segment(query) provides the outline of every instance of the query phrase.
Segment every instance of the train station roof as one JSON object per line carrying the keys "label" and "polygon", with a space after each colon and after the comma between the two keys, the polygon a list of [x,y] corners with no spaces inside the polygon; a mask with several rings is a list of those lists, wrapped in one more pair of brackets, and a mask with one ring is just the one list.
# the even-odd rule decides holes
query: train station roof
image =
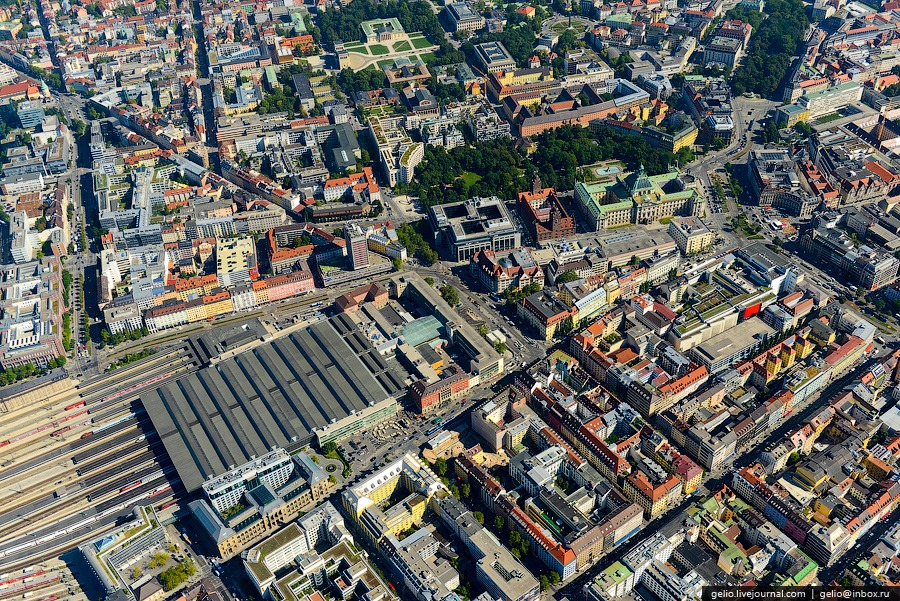
{"label": "train station roof", "polygon": [[327,425],[401,393],[405,384],[347,315],[338,315],[200,370],[143,395],[141,400],[185,488],[190,492],[199,488],[206,479],[271,451],[273,447],[294,448],[312,441],[314,429]]}

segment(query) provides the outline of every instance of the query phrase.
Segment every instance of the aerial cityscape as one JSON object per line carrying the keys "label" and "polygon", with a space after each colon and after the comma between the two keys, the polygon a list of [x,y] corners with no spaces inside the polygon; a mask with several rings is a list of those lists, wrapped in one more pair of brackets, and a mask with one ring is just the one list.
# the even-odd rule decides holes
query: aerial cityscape
{"label": "aerial cityscape", "polygon": [[0,0],[0,601],[726,601],[731,599],[900,600],[900,248],[900,1],[874,0]]}

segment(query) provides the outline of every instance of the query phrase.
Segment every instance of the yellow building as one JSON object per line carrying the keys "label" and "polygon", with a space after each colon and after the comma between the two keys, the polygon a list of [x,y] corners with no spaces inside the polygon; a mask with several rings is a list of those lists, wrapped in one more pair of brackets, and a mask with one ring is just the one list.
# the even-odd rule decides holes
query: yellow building
{"label": "yellow building", "polygon": [[792,127],[801,122],[808,122],[810,119],[810,112],[808,107],[795,104],[781,106],[776,109],[776,122],[783,127]]}
{"label": "yellow building", "polygon": [[688,255],[701,252],[706,249],[712,246],[714,239],[714,235],[699,217],[672,217],[668,228],[668,232],[672,237],[683,254]]}
{"label": "yellow building", "polygon": [[414,456],[408,454],[387,465],[367,479],[348,489],[341,496],[345,508],[372,543],[376,544],[387,534],[398,534],[421,522],[432,496],[437,492],[447,490],[433,472]]}
{"label": "yellow building", "polygon": [[203,301],[206,318],[211,319],[217,316],[227,314],[233,312],[233,303],[229,293],[223,290],[214,294],[203,297]]}
{"label": "yellow building", "polygon": [[878,482],[885,480],[892,472],[892,467],[880,459],[871,455],[863,461],[869,476],[874,480]]}
{"label": "yellow building", "polygon": [[811,321],[809,324],[810,328],[809,339],[816,344],[822,347],[827,347],[836,340],[836,333],[827,323],[823,323],[823,321],[817,319]]}
{"label": "yellow building", "polygon": [[207,318],[205,307],[201,299],[196,299],[187,303],[187,318],[189,323],[193,323],[203,321]]}

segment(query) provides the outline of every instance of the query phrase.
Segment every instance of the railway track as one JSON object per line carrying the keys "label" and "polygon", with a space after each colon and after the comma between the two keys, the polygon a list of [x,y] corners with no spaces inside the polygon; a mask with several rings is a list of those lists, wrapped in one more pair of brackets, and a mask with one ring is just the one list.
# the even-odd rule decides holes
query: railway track
{"label": "railway track", "polygon": [[174,468],[168,460],[138,400],[139,396],[194,369],[199,364],[193,353],[183,348],[158,354],[52,397],[40,410],[20,410],[0,415],[0,561],[4,570],[26,567],[53,557],[97,536],[138,503],[164,504],[175,499],[175,488],[182,494]]}

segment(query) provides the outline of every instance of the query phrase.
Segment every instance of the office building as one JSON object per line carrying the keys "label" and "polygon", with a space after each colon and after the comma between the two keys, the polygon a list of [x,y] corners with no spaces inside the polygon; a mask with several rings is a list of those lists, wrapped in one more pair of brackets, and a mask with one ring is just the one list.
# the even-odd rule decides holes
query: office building
{"label": "office building", "polygon": [[348,224],[344,229],[344,235],[349,263],[352,270],[362,269],[369,266],[368,245],[366,233],[356,224]]}
{"label": "office building", "polygon": [[315,551],[316,547],[324,543],[332,546],[344,541],[353,542],[352,537],[346,529],[343,517],[330,502],[324,502],[295,522],[291,523],[262,542],[246,550],[242,555],[245,571],[259,593],[265,595],[268,590],[276,581],[275,573],[280,572],[298,558]]}
{"label": "office building", "polygon": [[638,171],[620,175],[608,182],[587,183],[577,182],[575,190],[575,198],[577,205],[591,228],[597,231],[630,224],[648,224],[677,215],[688,216],[698,216],[703,212],[704,204],[702,197],[693,184],[688,184],[678,171],[649,176],[641,165]]}
{"label": "office building", "polygon": [[259,277],[256,253],[256,245],[252,237],[240,237],[218,241],[216,247],[216,266],[218,279],[221,286],[228,287],[243,283],[247,283]]}
{"label": "office building", "polygon": [[204,534],[216,548],[220,556],[227,557],[237,553],[258,537],[273,532],[295,516],[304,507],[322,498],[331,486],[326,473],[302,451],[292,456],[282,449],[277,448],[271,452],[205,482],[202,487],[204,498],[190,502],[189,506]]}
{"label": "office building", "polygon": [[388,534],[398,535],[421,522],[432,495],[447,489],[432,471],[416,457],[408,453],[400,458],[384,466],[376,472],[346,489],[342,494],[342,500],[345,511],[355,520],[357,526],[373,544],[377,544]]}
{"label": "office building", "polygon": [[516,65],[514,60],[505,47],[500,41],[475,44],[475,55],[476,63],[483,69],[485,73],[495,73],[515,69]]}
{"label": "office building", "polygon": [[692,116],[700,131],[699,140],[703,142],[710,142],[714,139],[718,139],[727,146],[734,140],[734,124],[733,109],[730,90],[724,80],[715,78],[708,78],[701,76],[686,76],[683,88],[683,96]]}
{"label": "office building", "polygon": [[900,261],[892,255],[865,244],[858,246],[843,232],[837,228],[820,226],[811,228],[802,235],[800,240],[802,252],[814,262],[829,265],[837,269],[852,283],[866,290],[876,290],[892,283],[897,277]]}
{"label": "office building", "polygon": [[39,368],[46,368],[59,357],[64,356],[61,327],[63,311],[61,269],[59,262],[53,257],[45,257],[36,261],[13,265],[0,266],[0,369],[12,369],[29,364]]}
{"label": "office building", "polygon": [[467,261],[480,250],[487,250],[498,252],[512,250],[521,246],[521,234],[509,214],[504,202],[496,197],[489,198],[475,198],[461,202],[429,207],[428,220],[435,238],[436,246],[454,261]]}
{"label": "office building", "polygon": [[460,32],[473,33],[483,28],[485,24],[485,19],[479,14],[472,10],[470,6],[464,2],[454,2],[446,5],[445,10],[451,24],[454,32]]}
{"label": "office building", "polygon": [[26,129],[33,129],[40,125],[45,115],[44,110],[40,102],[32,101],[23,101],[15,108],[22,127]]}
{"label": "office building", "polygon": [[668,233],[672,236],[682,253],[688,255],[700,252],[711,247],[714,239],[714,235],[703,222],[699,217],[673,217],[670,222],[668,229]]}
{"label": "office building", "polygon": [[810,217],[820,202],[820,197],[809,194],[806,190],[806,186],[802,183],[797,162],[786,149],[752,149],[748,166],[749,178],[754,196],[759,206],[772,207],[799,217]]}
{"label": "office building", "polygon": [[775,330],[759,318],[750,318],[692,348],[688,352],[691,358],[708,369],[711,374],[717,373],[729,367],[738,361],[751,356],[770,338],[776,334]]}

